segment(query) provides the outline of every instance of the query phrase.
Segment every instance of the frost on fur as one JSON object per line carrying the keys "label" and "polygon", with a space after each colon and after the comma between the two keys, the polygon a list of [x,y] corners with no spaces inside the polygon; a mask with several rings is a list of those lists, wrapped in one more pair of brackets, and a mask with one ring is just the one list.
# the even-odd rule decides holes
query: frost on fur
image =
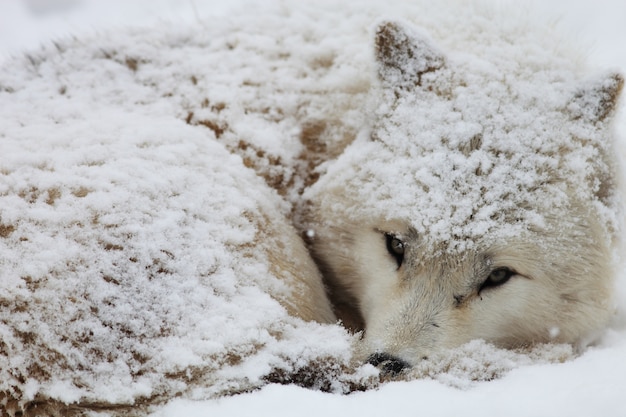
{"label": "frost on fur", "polygon": [[378,64],[378,70],[379,76],[385,87],[390,88],[407,90],[421,85],[421,74],[434,71],[442,67],[445,61],[443,56],[422,36],[417,35],[412,28],[395,22],[386,22],[378,25],[375,38],[376,57]]}
{"label": "frost on fur", "polygon": [[610,120],[623,83],[622,75],[610,74],[583,81],[574,67],[544,55],[541,70],[536,69],[538,56],[519,57],[514,67],[506,60],[506,41],[490,40],[491,57],[468,50],[447,52],[445,57],[422,35],[406,25],[384,22],[375,31],[380,100],[372,130],[352,144],[305,195],[309,202],[306,227],[316,229],[311,248],[323,270],[338,316],[354,329],[365,330],[363,359],[394,374],[443,350],[479,338],[510,349],[538,342],[584,343],[606,324],[609,316],[614,260],[612,256],[620,224],[620,202]]}
{"label": "frost on fur", "polygon": [[[622,82],[617,74],[588,79],[544,37],[510,24],[496,28],[459,2],[452,13],[415,2],[393,1],[393,8],[380,2],[293,3],[196,25],[161,24],[157,30],[131,28],[58,43],[13,60],[0,69],[0,202],[0,403],[10,412],[80,414],[85,408],[126,415],[145,412],[174,397],[204,399],[256,389],[270,382],[291,383],[336,392],[373,387],[378,384],[378,370],[364,363],[372,353],[395,355],[416,366],[405,377],[431,377],[458,386],[497,377],[526,359],[493,346],[517,347],[538,341],[569,342],[603,323],[611,273],[606,232],[618,233],[609,123]],[[310,242],[334,301],[334,310],[348,327],[367,330],[363,344],[339,326],[321,289],[320,276],[292,224],[292,219]],[[555,363],[569,357],[568,349],[552,345],[536,355]],[[406,20],[388,19],[369,33],[372,23],[390,11]],[[475,336],[493,343],[469,342]]]}
{"label": "frost on fur", "polygon": [[575,93],[574,97],[567,107],[574,119],[581,118],[591,123],[604,121],[608,116],[612,115],[617,101],[624,84],[624,80],[623,75],[616,73],[611,73],[603,77],[599,77],[586,83]]}

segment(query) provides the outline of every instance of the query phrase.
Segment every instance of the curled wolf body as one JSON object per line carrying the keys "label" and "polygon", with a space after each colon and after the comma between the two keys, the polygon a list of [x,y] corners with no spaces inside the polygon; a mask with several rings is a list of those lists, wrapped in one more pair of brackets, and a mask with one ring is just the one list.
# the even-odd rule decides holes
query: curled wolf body
{"label": "curled wolf body", "polygon": [[612,310],[611,294],[619,205],[610,119],[624,80],[620,74],[611,73],[577,81],[559,67],[557,60],[516,64],[465,52],[446,55],[429,38],[407,23],[383,22],[376,28],[375,45],[380,100],[371,132],[355,141],[304,196],[308,201],[304,223],[315,232],[310,247],[323,272],[339,317],[354,328],[364,330],[363,354],[370,362],[394,373],[446,348],[457,346],[473,339],[482,339],[503,347],[521,347],[537,342],[587,343],[606,323]]}
{"label": "curled wolf body", "polygon": [[37,52],[11,59],[0,67],[0,321],[0,404],[10,415],[81,415],[87,410],[139,415],[174,397],[208,398],[255,389],[268,382],[290,382],[339,392],[375,385],[372,367],[352,368],[350,347],[356,338],[336,324],[338,318],[350,329],[363,330],[358,364],[368,361],[394,373],[437,352],[479,337],[506,348],[544,341],[584,342],[603,326],[610,314],[614,241],[619,237],[619,203],[610,125],[623,77],[613,73],[590,77],[547,33],[527,31],[517,17],[482,11],[463,1],[438,2],[438,8],[425,1],[275,3],[235,16],[192,25],[162,24],[159,28],[121,30],[51,44]]}

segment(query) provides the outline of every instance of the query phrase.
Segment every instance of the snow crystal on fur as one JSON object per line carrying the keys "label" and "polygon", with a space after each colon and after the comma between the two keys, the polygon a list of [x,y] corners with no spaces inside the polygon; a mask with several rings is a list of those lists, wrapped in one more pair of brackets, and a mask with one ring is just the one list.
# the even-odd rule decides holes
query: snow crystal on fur
{"label": "snow crystal on fur", "polygon": [[[491,19],[479,13],[465,21],[473,11],[460,4],[434,9],[424,19],[420,2],[326,4],[298,5],[294,3],[182,28],[168,23],[149,29],[130,29],[59,42],[5,63],[0,72],[0,333],[0,401],[27,403],[51,399],[67,404],[135,404],[181,396],[203,398],[253,389],[269,382],[292,382],[337,392],[377,384],[371,367],[350,369],[350,346],[353,340],[340,326],[323,326],[294,319],[271,296],[285,290],[260,251],[251,250],[260,229],[245,213],[257,213],[260,206],[287,220],[303,189],[316,182],[325,169],[361,179],[376,171],[379,182],[364,182],[356,192],[368,195],[372,210],[415,210],[414,200],[449,214],[444,220],[424,211],[415,227],[430,230],[443,240],[447,229],[465,237],[489,229],[502,204],[514,206],[528,196],[509,197],[522,185],[540,184],[543,171],[556,163],[540,140],[515,135],[542,132],[548,115],[564,122],[569,115],[532,107],[538,95],[564,107],[574,75],[556,70],[525,74],[522,81],[507,85],[507,71],[517,66],[517,59],[563,62],[552,44],[538,52],[517,25],[511,30],[503,20],[502,39],[492,43]],[[371,81],[375,79],[371,27],[383,15],[413,20],[446,48],[472,38],[477,53],[498,57],[495,65],[454,51],[450,59],[460,70],[442,75],[443,79],[466,82],[468,90],[449,91],[455,100],[440,104],[430,95],[403,98],[388,125],[378,127],[379,142],[369,142]],[[478,171],[490,172],[492,182],[514,180],[484,196],[485,203],[474,213],[461,203],[482,193],[469,184],[467,189],[455,188],[455,180]],[[398,187],[419,174],[426,188],[443,185],[446,195],[408,194],[389,202],[387,187]],[[586,161],[564,161],[569,183],[585,180]],[[424,129],[426,122],[435,134],[416,144],[402,141],[407,132]],[[482,149],[469,154],[459,147],[461,142],[482,133]],[[401,109],[419,98],[429,101],[421,114],[408,114]],[[500,134],[504,125],[511,126],[512,149],[502,149]],[[499,106],[510,106],[517,120],[497,120]],[[353,151],[341,157],[334,166],[326,165],[359,136]],[[480,130],[474,119],[494,115],[489,131]],[[582,116],[587,103],[571,102],[568,112]],[[385,146],[402,146],[408,158],[396,158]],[[565,144],[584,148],[589,160],[595,160],[595,150],[580,143]],[[544,196],[559,203],[559,185]],[[535,212],[524,213],[524,222],[541,222]],[[521,168],[504,174],[497,166],[503,163]],[[433,149],[432,158],[417,157],[424,148]],[[478,220],[470,230],[465,223],[469,215]],[[389,110],[383,105],[374,112],[378,117]],[[467,104],[465,93],[471,90],[475,100]],[[510,87],[516,91],[516,100],[508,101]],[[437,367],[421,375],[448,371]],[[536,160],[527,160],[528,153],[536,151]]]}
{"label": "snow crystal on fur", "polygon": [[[507,37],[489,39],[478,45],[468,42],[462,51],[441,52],[429,38],[405,25],[382,24],[377,32],[380,87],[380,98],[372,131],[353,143],[305,197],[312,201],[324,200],[328,190],[337,189],[349,199],[343,211],[356,221],[363,218],[411,219],[411,227],[423,238],[425,247],[444,247],[451,251],[467,251],[479,237],[497,239],[518,236],[527,230],[549,227],[549,218],[564,208],[581,205],[576,201],[593,201],[609,241],[614,238],[619,227],[619,198],[615,195],[614,166],[609,163],[613,138],[605,118],[612,113],[616,97],[624,80],[619,74],[602,74],[591,81],[583,79],[578,66],[548,52],[549,48],[511,57],[511,51],[520,52],[523,48],[512,48]],[[521,32],[517,40],[521,45],[537,39],[526,39]],[[339,207],[328,201],[327,208]]]}
{"label": "snow crystal on fur", "polygon": [[[133,403],[141,398],[171,395],[204,386],[204,396],[226,391],[241,391],[257,386],[272,368],[301,367],[311,358],[347,355],[350,340],[339,328],[305,325],[290,317],[269,294],[279,295],[283,286],[270,272],[262,251],[249,251],[259,231],[244,213],[255,213],[268,204],[278,213],[284,212],[284,205],[236,158],[200,131],[174,119],[159,120],[109,109],[102,111],[83,110],[79,118],[58,129],[44,117],[32,117],[28,128],[9,130],[11,136],[3,138],[3,147],[17,149],[2,161],[3,179],[0,194],[2,233],[3,278],[0,284],[0,325],[2,353],[0,360],[0,391],[22,396],[24,402],[47,396],[66,403],[81,402]],[[231,369],[256,359],[269,364],[264,367],[252,367],[234,377]],[[292,346],[305,330],[313,336],[305,349],[294,350]],[[329,346],[327,338],[337,341]]]}

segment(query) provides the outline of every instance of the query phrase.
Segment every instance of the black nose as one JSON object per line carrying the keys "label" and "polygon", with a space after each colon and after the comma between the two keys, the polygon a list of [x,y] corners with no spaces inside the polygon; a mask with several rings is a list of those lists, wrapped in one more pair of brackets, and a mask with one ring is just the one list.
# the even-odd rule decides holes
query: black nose
{"label": "black nose", "polygon": [[379,367],[384,374],[389,374],[393,376],[397,375],[405,369],[411,367],[408,363],[402,360],[387,353],[382,352],[378,352],[373,354],[368,357],[367,362],[374,366]]}

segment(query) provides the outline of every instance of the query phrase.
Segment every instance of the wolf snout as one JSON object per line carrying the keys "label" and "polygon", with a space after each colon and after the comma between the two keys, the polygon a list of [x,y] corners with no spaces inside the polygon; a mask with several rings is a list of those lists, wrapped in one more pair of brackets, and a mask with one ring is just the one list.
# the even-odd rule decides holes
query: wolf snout
{"label": "wolf snout", "polygon": [[378,352],[368,356],[367,363],[379,368],[383,374],[387,375],[394,376],[398,374],[404,370],[410,367],[409,363],[390,354],[382,352]]}

